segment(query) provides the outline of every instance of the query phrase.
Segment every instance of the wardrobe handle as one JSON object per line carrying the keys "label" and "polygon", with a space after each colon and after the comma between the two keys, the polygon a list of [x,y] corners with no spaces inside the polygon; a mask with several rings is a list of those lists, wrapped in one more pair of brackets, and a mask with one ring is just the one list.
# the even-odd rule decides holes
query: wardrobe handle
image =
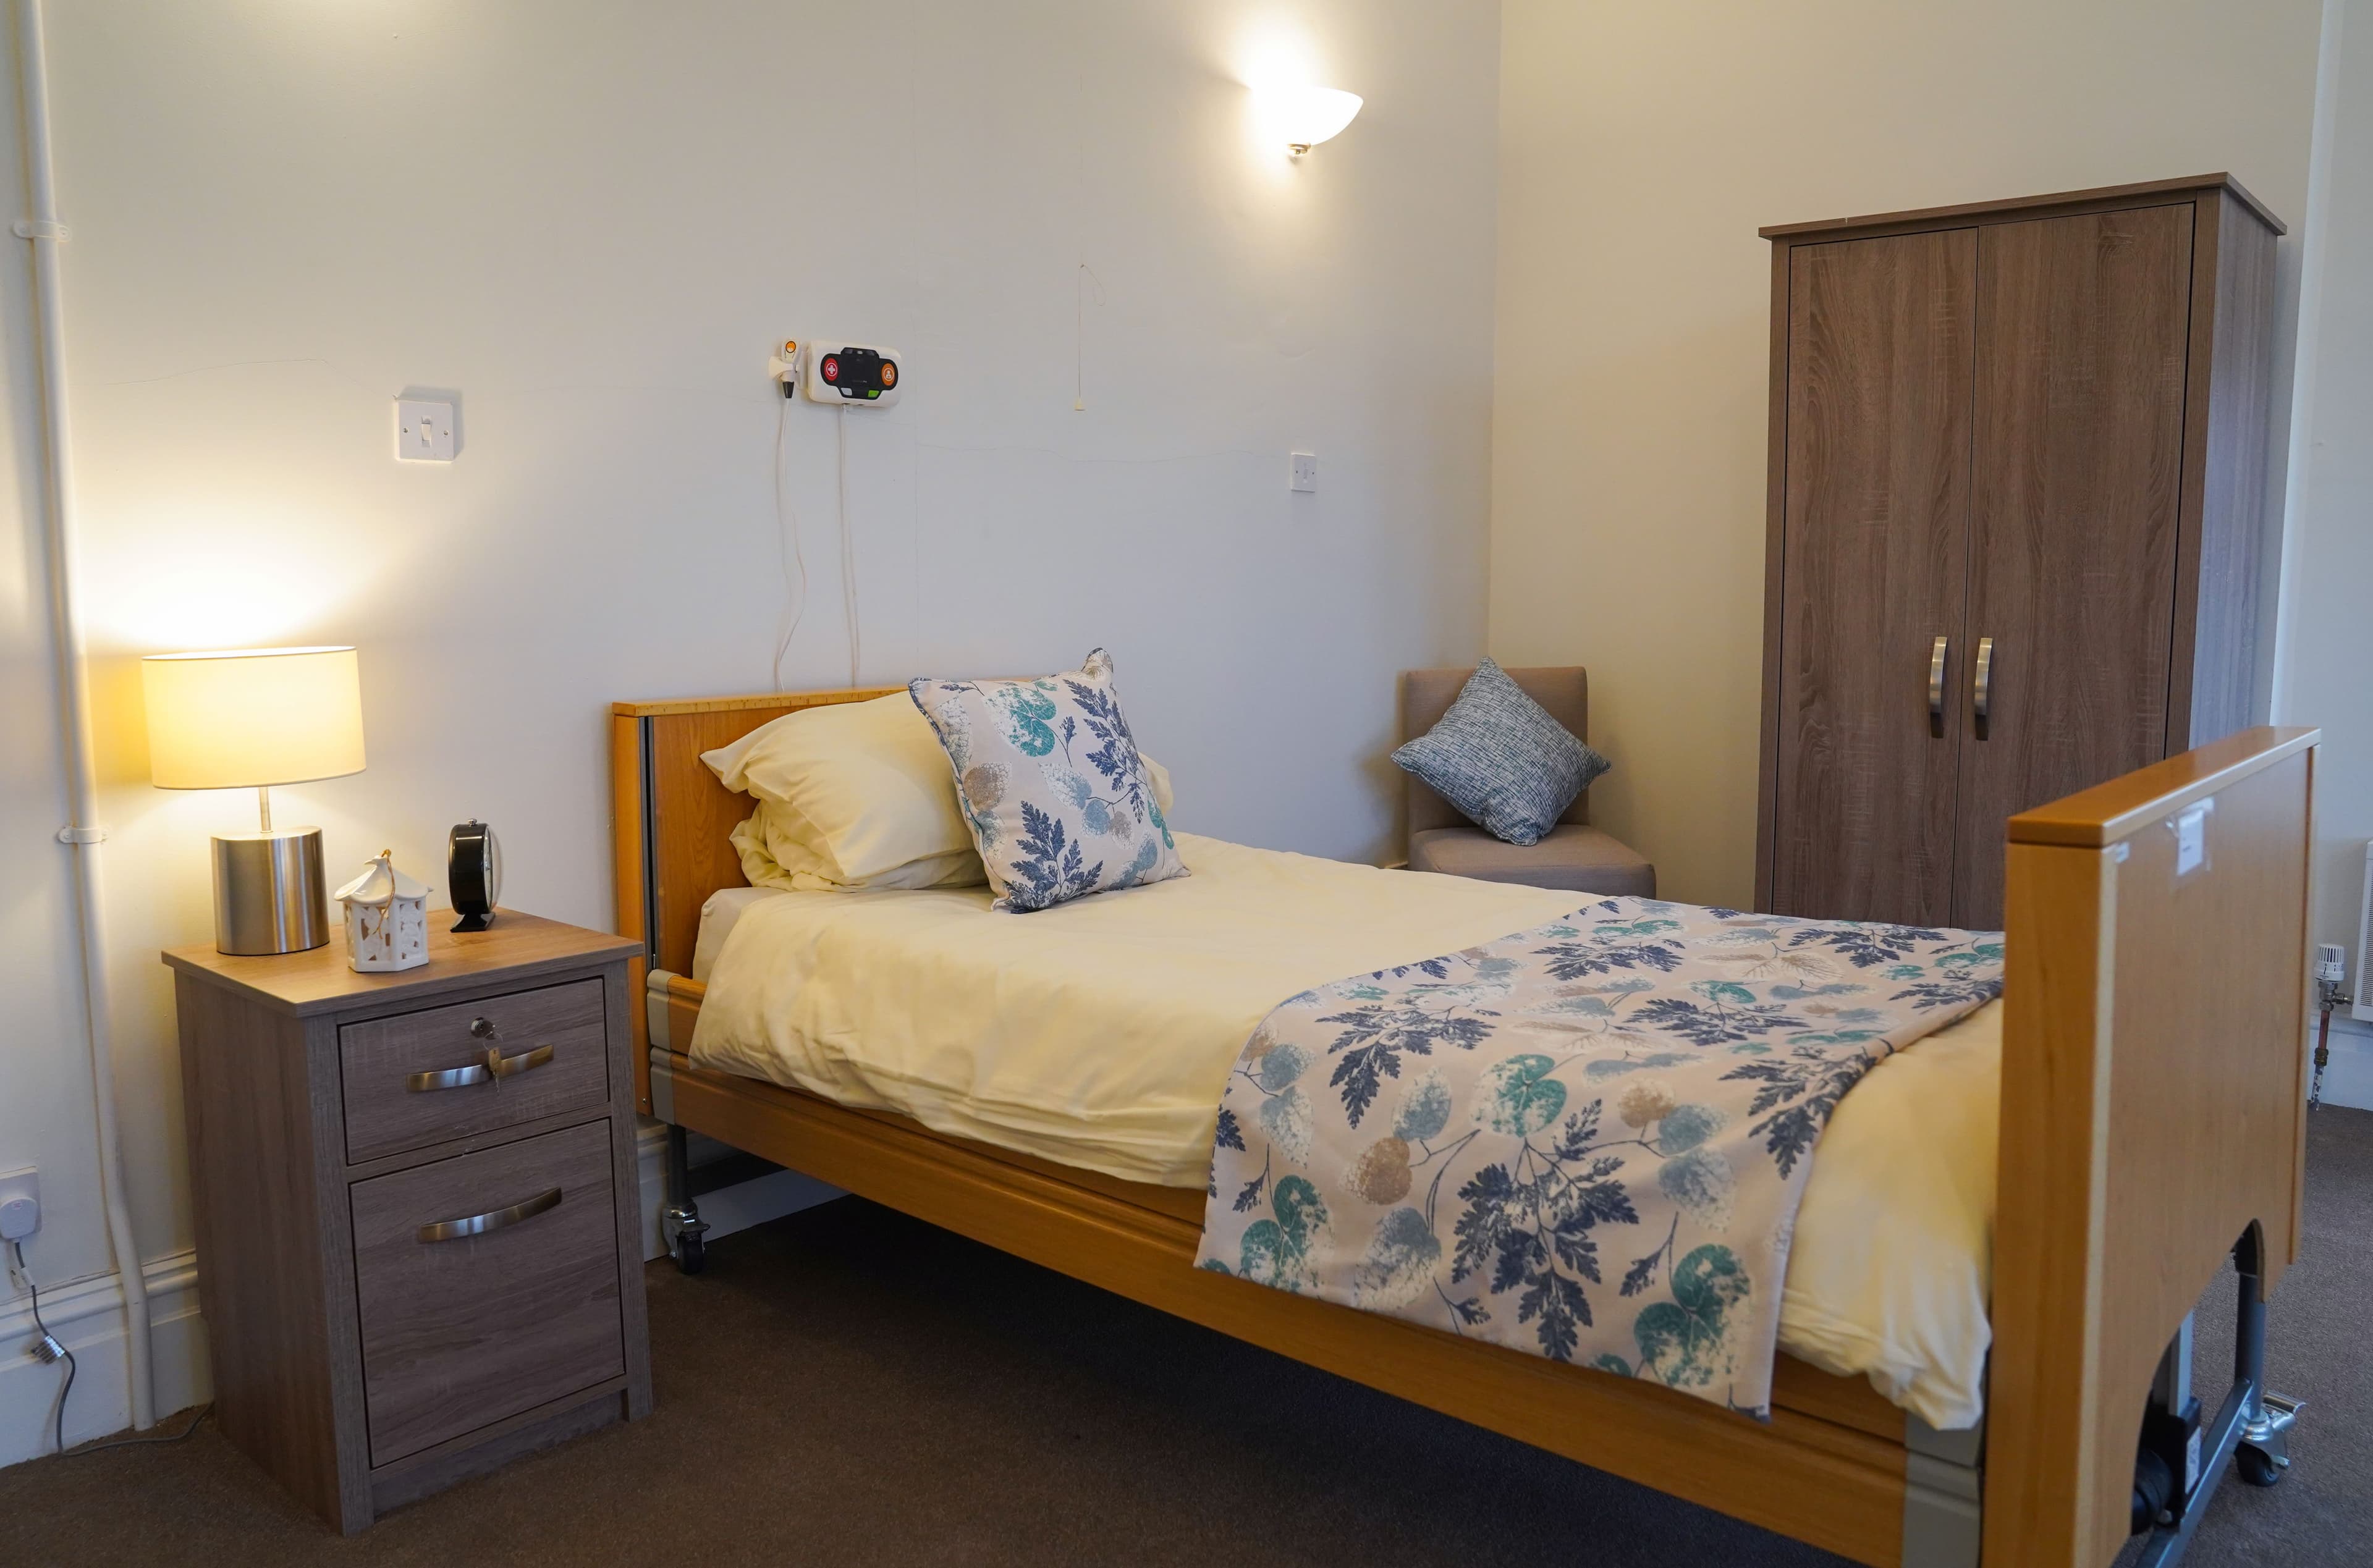
{"label": "wardrobe handle", "polygon": [[1944,720],[1945,686],[1949,637],[1940,634],[1934,639],[1929,674],[1928,695],[1929,718],[1933,736],[1939,738],[1943,735]]}
{"label": "wardrobe handle", "polygon": [[1979,738],[1985,738],[1987,722],[1990,717],[1990,698],[1993,639],[1989,636],[1980,638],[1974,668],[1973,683],[1973,712]]}

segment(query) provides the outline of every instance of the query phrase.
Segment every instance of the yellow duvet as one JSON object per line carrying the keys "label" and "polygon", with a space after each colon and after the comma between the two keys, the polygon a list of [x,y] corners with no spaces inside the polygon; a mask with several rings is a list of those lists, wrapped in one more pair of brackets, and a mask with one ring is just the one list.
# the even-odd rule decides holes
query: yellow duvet
{"label": "yellow duvet", "polygon": [[[1190,876],[1023,915],[991,913],[987,888],[738,895],[719,906],[735,917],[721,945],[705,935],[708,989],[689,1053],[699,1065],[802,1088],[853,1106],[900,1111],[936,1130],[1136,1181],[1203,1189],[1221,1090],[1253,1028],[1283,999],[1327,981],[1454,951],[1549,921],[1588,900],[1582,895],[1363,866],[1179,835]],[[1938,1427],[1970,1425],[1981,1410],[1994,1173],[2000,1003],[1880,1063],[1845,1098],[1818,1146],[1797,1222],[1783,1303],[1781,1348],[1829,1371],[1867,1375],[1881,1392]]]}

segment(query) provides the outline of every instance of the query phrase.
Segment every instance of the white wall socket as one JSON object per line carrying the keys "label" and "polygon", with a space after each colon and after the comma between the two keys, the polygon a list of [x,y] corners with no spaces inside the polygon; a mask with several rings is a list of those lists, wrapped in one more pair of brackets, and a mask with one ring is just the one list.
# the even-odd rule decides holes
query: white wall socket
{"label": "white wall socket", "polygon": [[448,462],[453,460],[456,453],[455,405],[450,401],[397,399],[397,456],[400,460]]}
{"label": "white wall socket", "polygon": [[1317,488],[1317,463],[1315,454],[1307,452],[1294,452],[1291,454],[1290,486],[1292,491],[1301,493],[1315,493]]}
{"label": "white wall socket", "polygon": [[0,1174],[0,1241],[17,1241],[28,1237],[38,1228],[40,1221],[38,1173],[34,1167],[27,1167]]}

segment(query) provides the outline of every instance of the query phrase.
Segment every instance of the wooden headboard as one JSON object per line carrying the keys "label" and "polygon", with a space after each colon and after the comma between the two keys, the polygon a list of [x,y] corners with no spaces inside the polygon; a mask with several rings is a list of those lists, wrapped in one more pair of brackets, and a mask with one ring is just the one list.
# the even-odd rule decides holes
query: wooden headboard
{"label": "wooden headboard", "polygon": [[635,1087],[638,1110],[649,1113],[648,1053],[642,993],[645,972],[652,967],[690,974],[703,905],[717,889],[747,885],[728,835],[754,808],[751,796],[725,789],[699,755],[733,741],[762,725],[799,709],[878,698],[905,690],[894,687],[763,694],[680,701],[612,704],[614,908],[617,933],[644,942],[645,957],[632,965]]}

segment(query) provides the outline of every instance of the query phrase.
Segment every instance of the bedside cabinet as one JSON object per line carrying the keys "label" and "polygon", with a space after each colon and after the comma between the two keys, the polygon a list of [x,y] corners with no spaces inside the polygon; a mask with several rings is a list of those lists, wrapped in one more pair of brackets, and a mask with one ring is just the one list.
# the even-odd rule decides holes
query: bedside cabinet
{"label": "bedside cabinet", "polygon": [[535,1449],[649,1410],[650,1389],[640,1252],[625,962],[641,949],[632,942],[505,910],[486,932],[450,934],[433,913],[428,964],[399,973],[358,974],[348,970],[342,931],[323,948],[279,957],[231,957],[200,946],[165,952],[175,980],[201,1302],[209,1340],[216,1418],[224,1434],[314,1510],[350,1534],[389,1509]]}

